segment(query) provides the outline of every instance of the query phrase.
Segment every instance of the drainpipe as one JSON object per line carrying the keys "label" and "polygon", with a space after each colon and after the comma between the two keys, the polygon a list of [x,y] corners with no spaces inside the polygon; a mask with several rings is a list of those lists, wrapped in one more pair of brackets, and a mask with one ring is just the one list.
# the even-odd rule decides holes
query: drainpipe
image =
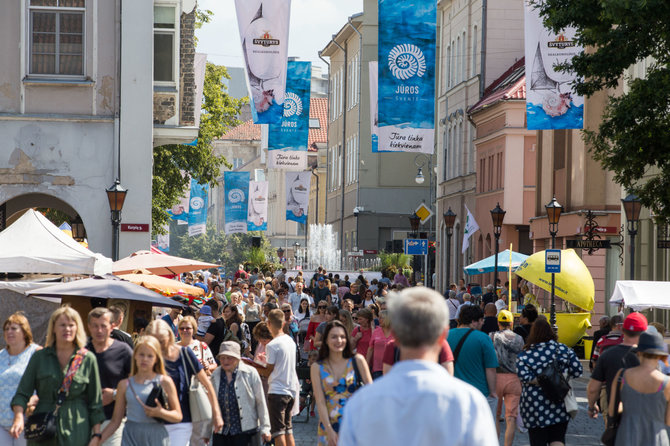
{"label": "drainpipe", "polygon": [[[331,76],[330,63],[325,60],[322,56],[322,51],[318,51],[318,57],[328,66],[328,79],[326,97],[329,98],[330,94],[330,84]],[[327,159],[326,166],[330,166],[330,145],[329,143],[330,139],[329,135],[330,133],[328,129],[327,134],[327,145],[326,149]],[[324,225],[328,223],[327,215],[328,205],[328,186],[326,188],[326,203],[325,210]],[[331,119],[331,108],[329,104],[328,109],[328,120],[327,125],[330,125]],[[327,186],[328,182],[328,178],[326,176],[326,186]],[[318,213],[317,215],[317,225],[318,223]],[[328,172],[326,169],[326,173],[328,176]],[[318,201],[318,194],[317,199]],[[318,161],[318,155],[317,158]]]}
{"label": "drainpipe", "polygon": [[480,93],[479,98],[481,99],[483,97],[485,88],[486,76],[486,52],[487,44],[486,40],[487,36],[487,0],[482,0],[482,37],[481,48],[482,46],[481,55],[480,78]]}
{"label": "drainpipe", "polygon": [[[361,154],[360,148],[361,126],[361,81],[363,46],[362,34],[358,30],[352,23],[352,17],[349,17],[347,23],[359,37],[359,56],[358,79],[358,99],[357,97],[358,116],[357,157],[356,161],[357,165],[356,171],[360,168],[360,160]],[[360,248],[359,243],[359,218],[356,216],[356,233],[355,246]],[[358,207],[360,203],[360,176],[357,177],[357,188],[356,207]]]}
{"label": "drainpipe", "polygon": [[344,239],[344,217],[345,195],[346,178],[345,174],[346,168],[346,109],[347,102],[346,100],[347,82],[347,71],[346,67],[347,59],[347,42],[344,43],[344,48],[333,39],[332,42],[344,53],[343,62],[343,75],[342,95],[343,99],[342,112],[342,157],[343,161],[342,166],[342,174],[341,178],[342,182],[341,189],[341,203],[340,240],[342,263],[344,263],[345,254]]}

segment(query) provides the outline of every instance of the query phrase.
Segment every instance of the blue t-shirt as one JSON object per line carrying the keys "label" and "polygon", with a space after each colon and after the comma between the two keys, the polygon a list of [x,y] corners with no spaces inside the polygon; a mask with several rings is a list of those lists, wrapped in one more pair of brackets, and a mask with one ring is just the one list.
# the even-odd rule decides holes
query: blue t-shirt
{"label": "blue t-shirt", "polygon": [[[485,369],[498,367],[498,362],[493,344],[489,336],[478,330],[474,330],[466,339],[461,349],[457,360],[454,361],[454,376],[478,388],[487,398],[490,392],[486,377]],[[449,330],[448,342],[454,354],[459,341],[470,329],[468,328],[457,328]]]}
{"label": "blue t-shirt", "polygon": [[181,408],[183,418],[181,422],[191,422],[189,391],[191,377],[199,372],[203,367],[193,351],[187,347],[181,347],[180,355],[175,362],[165,359],[165,366],[167,373],[172,379],[176,387],[177,393]]}

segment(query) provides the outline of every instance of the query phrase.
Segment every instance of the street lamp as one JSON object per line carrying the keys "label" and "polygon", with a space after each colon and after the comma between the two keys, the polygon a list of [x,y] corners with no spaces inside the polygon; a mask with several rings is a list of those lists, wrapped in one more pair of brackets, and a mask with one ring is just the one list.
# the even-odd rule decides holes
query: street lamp
{"label": "street lamp", "polygon": [[[555,249],[555,241],[558,230],[558,225],[563,208],[557,201],[555,197],[553,197],[551,202],[545,206],[549,225],[549,229],[552,239],[552,249]],[[555,333],[557,333],[558,329],[556,322],[555,297],[555,273],[551,273],[551,298],[550,319],[550,323]]]}
{"label": "street lamp", "polygon": [[78,214],[70,223],[72,234],[72,238],[80,242],[85,239],[85,231],[83,222],[80,216]]}
{"label": "street lamp", "polygon": [[500,239],[502,225],[506,212],[500,206],[498,202],[496,207],[490,211],[491,216],[493,225],[495,240],[494,280],[494,291],[497,296],[498,269],[499,237]]}
{"label": "street lamp", "polygon": [[455,223],[456,215],[449,206],[447,211],[443,213],[443,218],[445,225],[447,233],[447,269],[446,286],[449,286],[450,282],[449,278],[450,274],[451,243],[451,239],[453,232],[453,228]]}
{"label": "street lamp", "polygon": [[114,261],[118,260],[119,254],[119,229],[121,218],[121,213],[127,192],[127,190],[120,183],[119,179],[117,178],[112,186],[109,187],[106,191],[111,212],[111,219],[113,228],[112,241],[112,255]]}
{"label": "street lamp", "polygon": [[418,168],[418,170],[417,174],[415,178],[415,182],[418,184],[423,184],[425,180],[425,178],[423,174],[422,168]]}
{"label": "street lamp", "polygon": [[638,227],[641,205],[639,198],[634,194],[629,194],[627,197],[621,200],[623,205],[627,221],[627,229],[630,240],[630,280],[634,280],[635,270],[635,237],[638,232]]}
{"label": "street lamp", "polygon": [[419,216],[415,213],[413,213],[409,218],[411,228],[413,233],[414,233],[413,237],[417,237],[419,226],[421,220]]}
{"label": "street lamp", "polygon": [[299,242],[295,242],[294,245],[294,253],[296,268],[297,270],[298,260],[298,251],[300,247],[300,243]]}

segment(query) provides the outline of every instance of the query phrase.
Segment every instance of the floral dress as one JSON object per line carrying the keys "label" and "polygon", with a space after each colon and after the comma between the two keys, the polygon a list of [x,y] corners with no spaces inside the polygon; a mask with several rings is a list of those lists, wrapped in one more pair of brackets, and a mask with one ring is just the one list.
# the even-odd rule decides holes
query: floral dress
{"label": "floral dress", "polygon": [[[340,420],[343,414],[345,405],[348,400],[356,389],[356,382],[355,373],[352,362],[354,359],[353,357],[348,360],[345,373],[337,382],[330,372],[325,369],[323,363],[319,364],[321,382],[324,393],[326,405],[330,422],[335,432],[339,432]],[[328,443],[325,427],[319,422],[318,431],[318,445],[327,445]]]}
{"label": "floral dress", "polygon": [[569,378],[576,378],[582,375],[583,369],[574,351],[565,345],[552,340],[552,341],[535,344],[529,349],[518,354],[516,363],[518,376],[522,384],[522,392],[520,404],[520,412],[526,428],[541,428],[570,421],[570,417],[563,402],[555,403],[547,398],[539,385],[530,384],[554,359],[558,355],[558,362],[563,373],[567,373]]}

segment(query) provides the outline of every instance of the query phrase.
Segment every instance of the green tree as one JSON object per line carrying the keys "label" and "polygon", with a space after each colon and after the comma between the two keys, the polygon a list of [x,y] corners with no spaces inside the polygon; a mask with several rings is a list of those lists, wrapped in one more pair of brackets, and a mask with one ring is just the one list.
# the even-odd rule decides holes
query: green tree
{"label": "green tree", "polygon": [[217,184],[216,180],[223,165],[230,166],[223,156],[218,156],[213,152],[212,141],[221,136],[230,128],[240,124],[237,118],[243,105],[247,102],[247,98],[235,99],[227,94],[227,88],[223,83],[223,79],[231,79],[225,67],[207,63],[203,92],[203,100],[197,146],[177,145],[162,145],[154,148],[154,159],[152,189],[152,225],[154,233],[163,233],[163,225],[169,222],[170,217],[166,210],[178,203],[193,178],[201,184],[208,183],[213,186]]}
{"label": "green tree", "polygon": [[[667,0],[613,0],[601,1],[579,0],[534,0],[547,27],[556,32],[567,27],[577,28],[577,42],[588,50],[559,68],[577,73],[576,92],[588,96],[605,89],[617,87],[623,80],[629,88],[621,95],[610,96],[599,129],[586,129],[583,134],[595,159],[601,162],[602,167],[615,173],[615,181],[640,198],[643,205],[653,210],[661,221],[670,222],[670,5]],[[650,61],[643,79],[624,78],[625,69],[645,59]]]}

